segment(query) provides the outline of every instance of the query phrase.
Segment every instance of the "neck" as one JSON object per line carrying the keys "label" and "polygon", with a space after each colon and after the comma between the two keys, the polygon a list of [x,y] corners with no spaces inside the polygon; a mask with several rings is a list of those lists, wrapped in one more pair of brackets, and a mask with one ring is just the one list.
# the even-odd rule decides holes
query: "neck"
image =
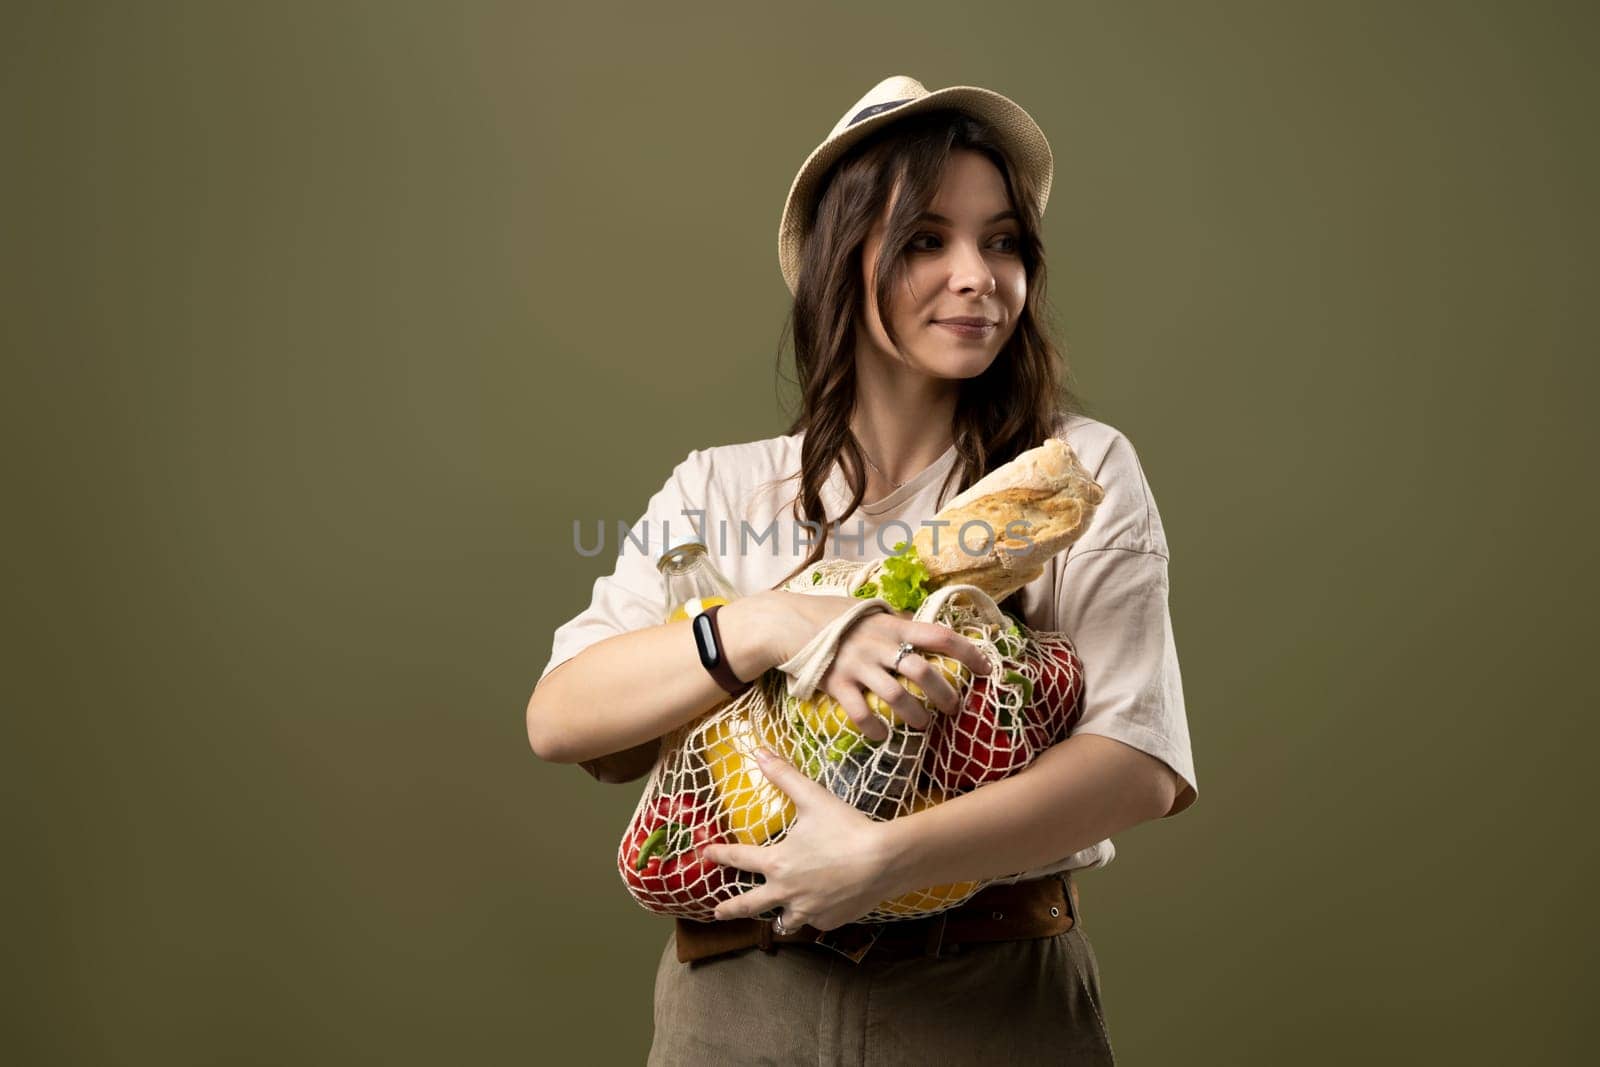
{"label": "neck", "polygon": [[[930,466],[946,452],[953,441],[952,426],[960,382],[935,378],[880,358],[857,358],[857,395],[850,425],[865,452],[891,483],[903,483]],[[868,465],[869,479],[875,474]]]}

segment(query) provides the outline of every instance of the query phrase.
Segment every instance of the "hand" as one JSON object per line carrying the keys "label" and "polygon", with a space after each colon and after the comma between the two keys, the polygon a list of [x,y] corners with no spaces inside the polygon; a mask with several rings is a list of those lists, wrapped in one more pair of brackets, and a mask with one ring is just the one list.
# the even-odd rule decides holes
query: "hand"
{"label": "hand", "polygon": [[782,839],[770,845],[715,844],[701,848],[700,855],[709,861],[764,875],[765,884],[718,904],[715,910],[716,919],[751,918],[773,908],[781,908],[785,929],[795,931],[804,923],[824,932],[855,921],[892,895],[885,878],[887,865],[883,834],[884,823],[876,822],[810,779],[787,761],[763,748],[756,751],[762,774],[795,802],[795,816]]}
{"label": "hand", "polygon": [[[839,703],[858,731],[875,743],[889,737],[889,724],[869,707],[864,693],[871,691],[884,701],[911,729],[926,729],[931,722],[928,712],[895,675],[915,683],[936,709],[948,715],[958,712],[960,697],[941,671],[923,655],[911,653],[901,657],[897,671],[889,669],[902,640],[925,652],[952,657],[979,675],[990,674],[991,666],[976,644],[942,624],[914,621],[908,613],[874,612],[853,623],[841,637],[834,660],[820,680],[820,689]],[[836,618],[859,602],[847,595],[816,595],[773,590],[758,595],[768,598],[771,611],[769,657],[774,664],[786,661]]]}

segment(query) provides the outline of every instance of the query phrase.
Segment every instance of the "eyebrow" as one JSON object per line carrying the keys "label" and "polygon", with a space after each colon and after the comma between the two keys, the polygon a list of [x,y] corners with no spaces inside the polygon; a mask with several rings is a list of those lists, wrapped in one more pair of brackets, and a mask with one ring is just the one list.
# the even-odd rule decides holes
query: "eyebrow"
{"label": "eyebrow", "polygon": [[[1005,219],[1018,219],[1016,210],[1008,209],[994,215],[983,221],[983,225],[989,225]],[[926,220],[948,226],[953,225],[953,221],[945,216],[930,212],[924,212],[919,216],[919,220]]]}

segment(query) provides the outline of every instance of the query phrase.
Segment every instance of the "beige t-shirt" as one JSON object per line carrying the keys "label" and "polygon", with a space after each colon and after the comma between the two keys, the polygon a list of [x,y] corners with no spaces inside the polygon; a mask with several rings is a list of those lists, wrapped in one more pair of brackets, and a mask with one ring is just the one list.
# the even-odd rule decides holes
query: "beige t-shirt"
{"label": "beige t-shirt", "polygon": [[[1085,669],[1084,710],[1073,732],[1104,735],[1160,758],[1185,782],[1166,818],[1185,810],[1197,797],[1197,784],[1168,600],[1168,546],[1153,495],[1131,442],[1117,428],[1085,416],[1072,414],[1059,421],[1056,431],[1106,493],[1080,540],[1050,560],[1042,574],[1022,590],[1023,619],[1031,628],[1068,633]],[[804,560],[813,531],[797,526],[790,512],[800,470],[802,433],[694,450],[680,462],[629,530],[610,519],[608,530],[579,539],[574,554],[615,561],[612,573],[595,579],[591,604],[557,629],[544,675],[582,650],[606,637],[662,623],[665,589],[655,563],[669,539],[690,531],[701,533],[717,566],[743,595],[774,587]],[[940,510],[939,491],[958,458],[954,447],[887,497],[864,505],[830,532],[826,556],[863,560],[886,554]],[[1062,870],[1106,866],[1116,853],[1107,839],[1017,878],[1031,878]],[[844,473],[836,464],[822,494],[830,516],[837,516],[850,501]],[[971,529],[964,542],[976,550],[986,537],[983,529]],[[946,527],[941,538],[958,534]]]}

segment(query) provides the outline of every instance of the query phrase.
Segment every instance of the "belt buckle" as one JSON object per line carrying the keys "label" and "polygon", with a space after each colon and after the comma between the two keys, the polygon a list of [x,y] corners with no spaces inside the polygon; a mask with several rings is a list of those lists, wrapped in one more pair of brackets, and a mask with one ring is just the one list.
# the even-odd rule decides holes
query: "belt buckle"
{"label": "belt buckle", "polygon": [[882,934],[882,924],[848,924],[833,930],[821,931],[813,943],[829,949],[858,964]]}

